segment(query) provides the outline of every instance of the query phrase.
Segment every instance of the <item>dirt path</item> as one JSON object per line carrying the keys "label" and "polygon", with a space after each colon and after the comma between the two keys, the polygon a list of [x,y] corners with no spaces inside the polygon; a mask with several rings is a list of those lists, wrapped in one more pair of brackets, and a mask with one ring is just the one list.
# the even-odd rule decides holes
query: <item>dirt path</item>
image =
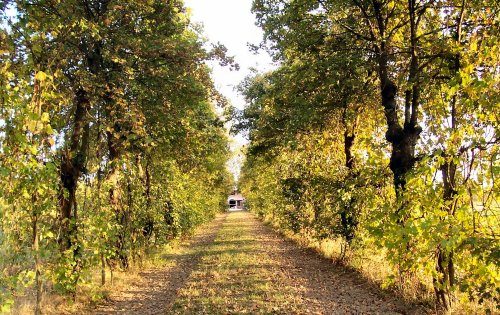
{"label": "dirt path", "polygon": [[142,281],[122,292],[114,292],[110,297],[110,301],[106,304],[98,306],[92,314],[164,314],[166,310],[170,308],[175,300],[177,290],[182,287],[197,264],[206,247],[212,243],[226,218],[227,214],[223,214],[216,217],[214,221],[197,232],[191,240],[183,244],[183,250],[178,254],[167,257],[171,262],[170,267],[163,269],[153,269],[147,270],[141,273]]}
{"label": "dirt path", "polygon": [[308,250],[302,249],[292,242],[283,238],[264,225],[248,212],[234,212],[220,216],[193,239],[183,254],[168,257],[176,263],[170,268],[145,271],[143,281],[125,292],[118,292],[112,296],[112,302],[98,308],[94,314],[418,314],[419,310],[410,308],[394,298],[389,297],[351,271],[338,267]]}
{"label": "dirt path", "polygon": [[[318,314],[422,314],[423,309],[413,308],[394,297],[390,297],[373,284],[368,282],[355,272],[342,267],[333,265],[330,260],[323,258],[311,250],[298,247],[294,242],[285,239],[260,222],[255,224],[255,231],[259,242],[265,244],[266,252],[276,260],[276,265],[272,266],[281,281],[295,289],[304,312],[299,313]],[[256,220],[254,217],[249,220]]]}

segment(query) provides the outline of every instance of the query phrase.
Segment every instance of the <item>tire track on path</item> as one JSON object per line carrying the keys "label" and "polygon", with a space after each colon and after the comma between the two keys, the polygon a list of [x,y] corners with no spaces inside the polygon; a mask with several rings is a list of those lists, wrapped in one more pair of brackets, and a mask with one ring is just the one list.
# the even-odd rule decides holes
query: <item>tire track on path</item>
{"label": "tire track on path", "polygon": [[182,244],[183,253],[167,256],[167,260],[175,262],[173,267],[148,270],[142,273],[144,280],[125,291],[114,294],[110,302],[97,308],[95,314],[279,314],[426,314],[423,308],[406,304],[395,296],[391,296],[363,278],[356,272],[334,264],[311,250],[302,248],[292,241],[285,238],[263,223],[250,213],[239,211],[220,215],[211,223],[201,228],[189,244]]}
{"label": "tire track on path", "polygon": [[173,306],[167,313],[176,315],[205,314],[335,314],[425,314],[423,310],[405,303],[396,297],[387,294],[352,270],[334,264],[311,250],[302,248],[292,241],[283,237],[257,219],[253,214],[246,212],[232,212],[228,217],[213,243],[211,243],[183,287],[178,290],[178,296]]}
{"label": "tire track on path", "polygon": [[108,302],[97,307],[91,314],[101,315],[106,314],[165,314],[166,310],[171,308],[177,294],[177,290],[184,286],[191,273],[197,266],[205,250],[214,240],[226,219],[227,214],[220,214],[212,222],[200,228],[190,240],[181,243],[182,252],[179,254],[172,254],[163,256],[173,263],[171,267],[148,269],[140,274],[142,280],[130,287],[125,291],[112,293]]}

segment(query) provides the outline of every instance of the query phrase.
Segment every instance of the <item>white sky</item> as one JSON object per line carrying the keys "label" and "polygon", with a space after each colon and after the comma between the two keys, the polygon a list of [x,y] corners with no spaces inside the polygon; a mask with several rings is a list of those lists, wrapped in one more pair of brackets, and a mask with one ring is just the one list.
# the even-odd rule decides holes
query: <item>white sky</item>
{"label": "white sky", "polygon": [[191,8],[192,17],[191,21],[204,24],[204,32],[210,43],[215,43],[220,42],[228,48],[228,56],[235,56],[235,60],[240,66],[240,71],[230,71],[227,67],[223,67],[213,64],[213,78],[217,87],[224,95],[230,99],[233,105],[241,109],[244,103],[243,98],[233,89],[250,73],[249,68],[253,67],[259,70],[264,71],[270,67],[271,59],[266,53],[261,52],[258,56],[248,50],[247,43],[258,44],[262,41],[262,30],[255,25],[255,18],[251,11],[252,0],[185,0],[186,7]]}
{"label": "white sky", "polygon": [[[255,17],[251,12],[252,0],[185,0],[186,7],[191,8],[191,20],[196,23],[202,23],[204,27],[204,34],[210,43],[221,43],[227,47],[229,56],[233,56],[240,67],[240,71],[231,71],[226,67],[222,67],[215,63],[211,64],[213,72],[212,77],[218,90],[229,99],[232,105],[240,109],[244,107],[243,97],[237,93],[236,87],[250,72],[250,68],[256,68],[260,73],[272,68],[272,60],[267,53],[261,52],[257,55],[249,51],[247,43],[258,44],[262,41],[262,30],[255,25]],[[236,179],[239,175],[239,170],[243,157],[238,153],[247,140],[240,136],[236,136],[231,146],[235,157],[227,164]]]}

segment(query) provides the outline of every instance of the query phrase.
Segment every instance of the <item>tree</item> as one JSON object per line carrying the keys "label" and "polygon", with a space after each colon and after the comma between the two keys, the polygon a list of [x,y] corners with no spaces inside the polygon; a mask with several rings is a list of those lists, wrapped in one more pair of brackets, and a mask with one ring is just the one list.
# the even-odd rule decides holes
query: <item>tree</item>
{"label": "tree", "polygon": [[[192,29],[182,1],[74,1],[58,2],[41,0],[37,1],[9,1],[1,3],[0,90],[2,113],[0,119],[1,181],[3,187],[0,196],[0,249],[7,254],[0,261],[2,283],[10,283],[12,290],[0,294],[18,291],[34,268],[37,288],[41,288],[41,280],[52,282],[57,290],[75,295],[81,282],[89,280],[87,271],[100,266],[103,275],[101,283],[105,283],[105,268],[126,268],[131,264],[139,264],[146,252],[190,231],[199,224],[213,217],[226,197],[229,175],[225,168],[228,152],[224,126],[215,112],[215,106],[224,106],[225,100],[214,88],[206,61],[215,59],[232,67],[237,67],[220,44],[207,51],[199,34]],[[32,248],[28,255],[23,254],[28,247]]]}
{"label": "tree", "polygon": [[[417,281],[434,290],[437,303],[444,308],[451,308],[456,295],[461,291],[478,300],[495,299],[495,286],[486,285],[494,278],[498,265],[491,262],[496,253],[491,246],[499,226],[492,223],[493,209],[488,200],[494,200],[495,171],[486,171],[488,162],[493,167],[498,145],[497,125],[491,117],[496,117],[496,75],[498,71],[497,46],[486,38],[496,38],[498,5],[483,2],[453,1],[315,1],[255,0],[253,9],[265,34],[264,45],[281,65],[276,71],[247,80],[243,85],[249,106],[244,110],[239,127],[249,131],[250,142],[242,185],[252,201],[265,208],[257,211],[265,214],[271,212],[278,224],[306,236],[310,229],[322,230],[324,225],[334,230],[339,221],[331,220],[325,224],[326,213],[335,213],[340,222],[340,234],[358,244],[357,251],[373,241],[388,253],[387,258],[394,267],[400,289],[411,288],[411,281]],[[261,202],[251,190],[274,176],[282,179],[275,202]],[[349,172],[325,172],[323,168],[339,149],[329,140],[343,145],[343,166]],[[387,191],[384,165],[388,165],[392,175],[392,192]],[[282,213],[270,205],[284,202]],[[476,243],[482,249],[472,252],[469,246]],[[309,213],[324,220],[308,220]],[[352,226],[357,227],[359,238],[353,233]],[[322,150],[334,150],[325,157]],[[263,152],[267,158],[254,158]],[[485,228],[478,237],[478,226]],[[256,176],[264,170],[266,175]]]}

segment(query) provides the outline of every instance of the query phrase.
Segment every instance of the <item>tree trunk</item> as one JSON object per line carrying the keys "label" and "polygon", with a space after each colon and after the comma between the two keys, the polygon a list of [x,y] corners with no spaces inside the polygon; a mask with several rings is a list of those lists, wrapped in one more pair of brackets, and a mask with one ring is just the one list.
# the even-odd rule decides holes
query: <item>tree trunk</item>
{"label": "tree trunk", "polygon": [[[397,108],[397,103],[396,101],[398,88],[394,82],[389,79],[387,72],[387,52],[383,52],[380,58],[380,75],[382,104],[385,114],[387,126],[386,139],[392,146],[390,161],[390,168],[393,174],[394,180],[394,186],[397,196],[400,196],[401,192],[405,190],[406,182],[406,176],[411,169],[413,169],[415,162],[415,147],[422,129],[417,124],[417,115],[410,114],[411,119],[405,118],[404,129],[398,121]],[[413,103],[413,111],[417,111],[418,99],[418,86],[414,86],[409,94],[407,92],[407,108],[410,102]]]}
{"label": "tree trunk", "polygon": [[[452,302],[451,290],[455,281],[455,271],[453,257],[454,253],[453,249],[448,249],[438,245],[437,250],[436,270],[438,273],[438,277],[433,279],[437,302],[446,309],[450,309]],[[457,200],[456,179],[457,165],[453,160],[453,156],[449,154],[444,154],[445,161],[441,167],[441,172],[443,179],[443,191],[444,211],[450,216],[454,216],[456,207]],[[454,40],[455,39],[459,47],[461,45],[462,37],[462,27],[467,3],[463,0],[460,8],[460,12],[457,18],[457,26]],[[459,96],[457,92],[451,99],[451,113],[450,113],[452,132],[456,131],[457,125],[457,116],[456,109]],[[460,53],[456,53],[453,57],[451,70],[453,75],[459,75],[460,69]]]}
{"label": "tree trunk", "polygon": [[[358,224],[358,215],[354,206],[356,201],[354,197],[351,196],[344,206],[340,214],[341,219],[342,233],[347,243],[346,248],[354,238],[356,229]],[[357,121],[353,124],[352,131],[349,131],[346,117],[347,111],[345,108],[343,113],[344,137],[345,166],[348,170],[348,174],[345,180],[353,180],[357,175],[354,173],[355,163],[354,157],[352,151],[354,145],[354,141],[356,137],[355,132]]]}
{"label": "tree trunk", "polygon": [[[75,112],[73,122],[73,129],[68,142],[68,147],[61,153],[60,171],[61,189],[59,195],[60,218],[62,230],[61,237],[59,241],[61,250],[64,251],[71,247],[77,234],[77,227],[74,216],[76,212],[76,192],[79,178],[85,170],[85,165],[87,157],[90,133],[89,113],[91,109],[91,105],[88,93],[82,86],[76,88],[75,99]],[[89,72],[95,75],[99,74],[102,67],[101,42],[97,42],[92,50],[88,51],[88,43],[82,43],[80,50],[87,51],[85,59]]]}
{"label": "tree trunk", "polygon": [[[406,183],[406,177],[409,171],[413,169],[415,162],[415,147],[422,130],[418,125],[418,119],[420,96],[420,86],[418,78],[419,70],[418,66],[419,62],[417,51],[417,40],[416,5],[414,0],[409,0],[410,26],[410,49],[411,53],[408,80],[409,86],[405,96],[405,108],[404,127],[399,123],[397,100],[398,87],[391,79],[389,75],[389,59],[390,52],[386,41],[382,40],[376,48],[378,58],[379,72],[382,106],[383,106],[387,125],[386,140],[391,144],[392,148],[390,160],[390,168],[393,174],[394,180],[394,187],[398,198],[405,189]],[[375,1],[374,11],[378,22],[379,31],[382,38],[385,36],[385,20],[379,3]]]}
{"label": "tree trunk", "polygon": [[345,161],[345,165],[348,170],[353,170],[354,168],[354,157],[352,153],[352,149],[354,144],[355,136],[354,132],[350,133],[348,132],[347,127],[344,133],[344,145]]}
{"label": "tree trunk", "polygon": [[[107,131],[109,158],[110,169],[107,178],[110,184],[109,195],[110,205],[114,212],[117,222],[120,226],[117,236],[116,249],[116,253],[119,259],[121,268],[126,269],[129,267],[128,256],[125,250],[126,246],[126,215],[122,206],[122,194],[119,181],[121,157],[122,157],[122,147],[120,138],[116,138],[113,132],[120,133],[122,126],[118,121],[115,121],[113,125],[113,131]],[[108,112],[108,116],[111,117],[110,113],[113,102],[111,95],[106,95],[105,99],[108,106],[107,110]]]}
{"label": "tree trunk", "polygon": [[38,315],[42,314],[41,309],[42,288],[41,269],[41,265],[39,249],[39,237],[38,218],[38,214],[34,211],[32,222],[33,230],[32,235],[33,233],[33,239],[32,248],[34,253],[35,267],[35,277],[36,295],[35,310],[34,315]]}
{"label": "tree trunk", "polygon": [[[420,74],[418,52],[418,25],[417,8],[415,0],[408,0],[409,26],[410,32],[409,43],[410,61],[407,82],[408,87],[405,93],[404,125],[402,126],[398,116],[398,86],[391,78],[389,67],[392,63],[389,59],[391,51],[389,44],[393,38],[387,38],[386,27],[389,17],[384,15],[383,3],[373,0],[374,17],[377,21],[379,41],[374,45],[378,63],[378,73],[380,82],[381,100],[386,120],[387,130],[385,135],[386,139],[391,145],[390,168],[393,174],[393,183],[397,201],[403,200],[402,196],[406,189],[407,176],[414,167],[415,163],[415,148],[422,129],[418,124],[420,100],[420,83],[419,78]],[[408,217],[405,204],[400,204],[395,211],[397,224],[404,225]],[[405,248],[400,259],[403,261],[409,258],[404,256],[411,251],[411,245],[407,235],[403,233],[402,238]],[[404,283],[407,270],[400,269],[400,286]],[[424,10],[420,10],[418,14],[423,14]]]}
{"label": "tree trunk", "polygon": [[[437,248],[437,252],[436,271],[438,272],[438,276],[433,279],[434,287],[438,304],[447,309],[451,306],[451,302],[450,288],[454,285],[455,273],[453,258],[453,249],[443,248],[440,244]],[[457,166],[448,155],[445,162],[441,167],[441,171],[443,178],[443,190],[444,210],[449,215],[453,216],[456,208],[456,201],[455,197],[457,193],[455,188],[456,182],[455,178]]]}
{"label": "tree trunk", "polygon": [[146,163],[145,170],[145,179],[144,183],[145,187],[146,207],[148,210],[148,216],[146,219],[145,225],[143,231],[144,237],[145,235],[146,240],[150,241],[149,240],[153,234],[154,228],[154,220],[150,214],[149,215],[151,208],[152,204],[151,195],[151,180],[150,167],[150,163],[149,158]]}
{"label": "tree trunk", "polygon": [[105,262],[104,253],[101,253],[100,257],[101,263],[101,286],[104,286],[106,282],[106,267]]}
{"label": "tree trunk", "polygon": [[69,142],[69,147],[64,150],[61,156],[60,167],[60,171],[61,189],[59,195],[60,218],[62,230],[61,237],[59,241],[61,250],[64,251],[72,247],[76,237],[77,231],[77,225],[75,221],[76,209],[76,191],[79,178],[85,170],[85,165],[88,147],[90,128],[87,116],[90,109],[90,103],[87,94],[84,89],[79,89],[76,94],[76,107],[73,125],[73,130]]}

